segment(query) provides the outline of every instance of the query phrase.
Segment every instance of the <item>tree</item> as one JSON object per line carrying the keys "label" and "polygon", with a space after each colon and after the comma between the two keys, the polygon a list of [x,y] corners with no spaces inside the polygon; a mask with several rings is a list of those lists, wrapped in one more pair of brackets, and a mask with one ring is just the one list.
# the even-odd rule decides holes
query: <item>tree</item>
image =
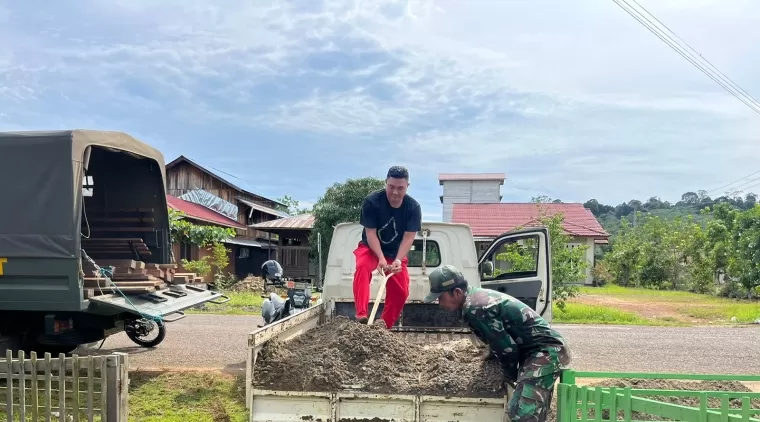
{"label": "tree", "polygon": [[[566,247],[572,238],[565,230],[563,226],[564,216],[561,212],[548,216],[546,208],[541,204],[557,202],[547,196],[531,198],[538,208],[538,216],[536,224],[547,228],[549,232],[551,257],[553,300],[560,310],[565,309],[567,299],[575,296],[579,290],[575,283],[581,282],[586,279],[587,270],[591,264],[585,259],[588,246],[582,245],[572,248]],[[512,268],[519,270],[528,267],[529,262],[523,255],[517,245],[510,245],[501,253],[496,256],[497,260],[509,261]],[[519,227],[514,230],[518,230],[525,227]]]}
{"label": "tree", "polygon": [[227,239],[235,236],[235,230],[233,229],[209,225],[197,225],[190,222],[184,218],[185,213],[173,209],[169,209],[169,216],[170,230],[173,243],[190,243],[202,247],[207,247],[215,243],[220,243]]}
{"label": "tree", "polygon": [[235,230],[233,229],[210,225],[196,225],[186,220],[183,212],[169,208],[169,220],[172,243],[187,243],[210,250],[212,254],[195,261],[181,260],[182,266],[189,271],[195,272],[201,276],[208,275],[215,267],[217,271],[215,275],[217,279],[222,278],[222,272],[229,262],[228,254],[229,250],[224,247],[224,241],[235,236]]}
{"label": "tree", "polygon": [[336,183],[327,189],[324,195],[318,199],[313,208],[314,224],[309,241],[312,248],[312,255],[317,256],[318,236],[321,240],[324,261],[319,263],[324,271],[326,263],[327,251],[331,242],[334,229],[337,224],[349,222],[356,222],[360,220],[362,204],[366,196],[374,191],[384,189],[385,184],[383,180],[371,177],[356,179],[349,179],[342,183]]}
{"label": "tree", "polygon": [[281,211],[288,213],[292,216],[311,213],[311,209],[299,207],[299,201],[287,195],[285,195],[276,201],[280,202],[286,205],[285,206],[279,205],[276,208]]}

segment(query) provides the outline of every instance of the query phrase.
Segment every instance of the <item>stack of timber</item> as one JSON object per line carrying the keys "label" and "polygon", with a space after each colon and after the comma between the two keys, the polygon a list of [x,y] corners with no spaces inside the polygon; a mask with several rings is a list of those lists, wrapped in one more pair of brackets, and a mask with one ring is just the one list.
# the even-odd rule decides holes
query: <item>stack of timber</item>
{"label": "stack of timber", "polygon": [[[98,266],[104,269],[113,268],[113,273],[110,280],[97,272],[96,268],[87,261],[83,260],[82,268],[85,274],[83,286],[86,298],[106,294],[120,292],[126,295],[135,295],[151,293],[157,290],[164,289],[173,284],[197,284],[203,282],[202,278],[193,273],[176,273],[177,264],[153,264],[128,259],[116,260],[95,259]],[[89,256],[89,251],[85,250]]]}
{"label": "stack of timber", "polygon": [[112,209],[85,208],[81,221],[82,247],[92,258],[109,260],[120,259],[148,260],[152,254],[144,239],[153,239],[157,236],[155,212],[154,208]]}

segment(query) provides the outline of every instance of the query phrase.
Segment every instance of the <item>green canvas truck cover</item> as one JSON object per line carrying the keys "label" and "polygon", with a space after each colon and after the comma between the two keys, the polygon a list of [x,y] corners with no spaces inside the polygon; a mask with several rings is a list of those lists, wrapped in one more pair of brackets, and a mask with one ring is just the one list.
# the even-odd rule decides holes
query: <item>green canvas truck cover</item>
{"label": "green canvas truck cover", "polygon": [[79,256],[80,238],[79,213],[82,191],[83,164],[89,147],[96,146],[112,148],[154,160],[161,165],[165,191],[164,157],[159,151],[123,133],[118,132],[84,130],[17,132],[0,132],[0,207],[0,257],[47,258],[73,258]]}

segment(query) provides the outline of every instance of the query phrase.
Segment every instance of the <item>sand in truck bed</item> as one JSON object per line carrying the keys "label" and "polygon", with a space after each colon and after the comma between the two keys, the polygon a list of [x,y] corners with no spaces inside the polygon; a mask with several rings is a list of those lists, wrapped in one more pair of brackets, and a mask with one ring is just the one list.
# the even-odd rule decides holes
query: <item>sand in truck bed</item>
{"label": "sand in truck bed", "polygon": [[[494,361],[484,362],[477,357],[481,352],[468,340],[441,343],[434,345],[422,345],[407,341],[401,336],[385,330],[384,325],[365,326],[341,316],[330,323],[310,331],[287,343],[271,342],[263,349],[256,362],[253,384],[256,388],[293,391],[332,392],[350,390],[375,393],[432,395],[462,397],[504,397],[500,364]],[[732,381],[702,381],[698,382],[667,380],[609,379],[589,383],[590,387],[630,387],[637,389],[685,390],[751,392],[747,385]],[[699,407],[698,399],[691,397],[655,397],[637,394],[654,400],[686,406]],[[547,421],[556,421],[557,394],[554,394]],[[633,420],[668,420],[656,416],[634,412]],[[731,400],[730,408],[741,409],[740,400]],[[709,407],[720,407],[720,400],[712,397]],[[760,409],[760,398],[751,401],[751,408]],[[608,420],[610,411],[604,409],[603,418]],[[595,418],[593,409],[589,409],[589,418]],[[618,414],[621,419],[624,414],[620,410]]]}
{"label": "sand in truck bed", "polygon": [[331,322],[308,332],[286,343],[274,341],[265,346],[256,361],[253,384],[256,388],[265,389],[295,391],[332,392],[350,390],[374,393],[399,394],[415,394],[466,397],[504,397],[505,391],[502,387],[502,371],[499,363],[495,361],[484,362],[477,357],[482,352],[468,340],[450,341],[433,345],[422,345],[405,340],[402,336],[386,330],[382,322],[369,326],[354,322],[344,317],[338,317]]}

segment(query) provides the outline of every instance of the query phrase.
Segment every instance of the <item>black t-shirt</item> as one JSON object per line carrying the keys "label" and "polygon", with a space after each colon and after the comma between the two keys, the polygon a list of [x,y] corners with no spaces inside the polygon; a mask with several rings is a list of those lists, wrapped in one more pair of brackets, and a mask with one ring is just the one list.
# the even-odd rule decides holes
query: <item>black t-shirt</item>
{"label": "black t-shirt", "polygon": [[[392,208],[388,200],[384,189],[370,194],[365,198],[362,208],[360,224],[366,228],[376,228],[382,251],[387,258],[395,259],[405,232],[417,232],[421,230],[421,208],[419,203],[409,195],[405,195],[402,204],[399,208]],[[362,231],[362,243],[367,245],[366,229]]]}

